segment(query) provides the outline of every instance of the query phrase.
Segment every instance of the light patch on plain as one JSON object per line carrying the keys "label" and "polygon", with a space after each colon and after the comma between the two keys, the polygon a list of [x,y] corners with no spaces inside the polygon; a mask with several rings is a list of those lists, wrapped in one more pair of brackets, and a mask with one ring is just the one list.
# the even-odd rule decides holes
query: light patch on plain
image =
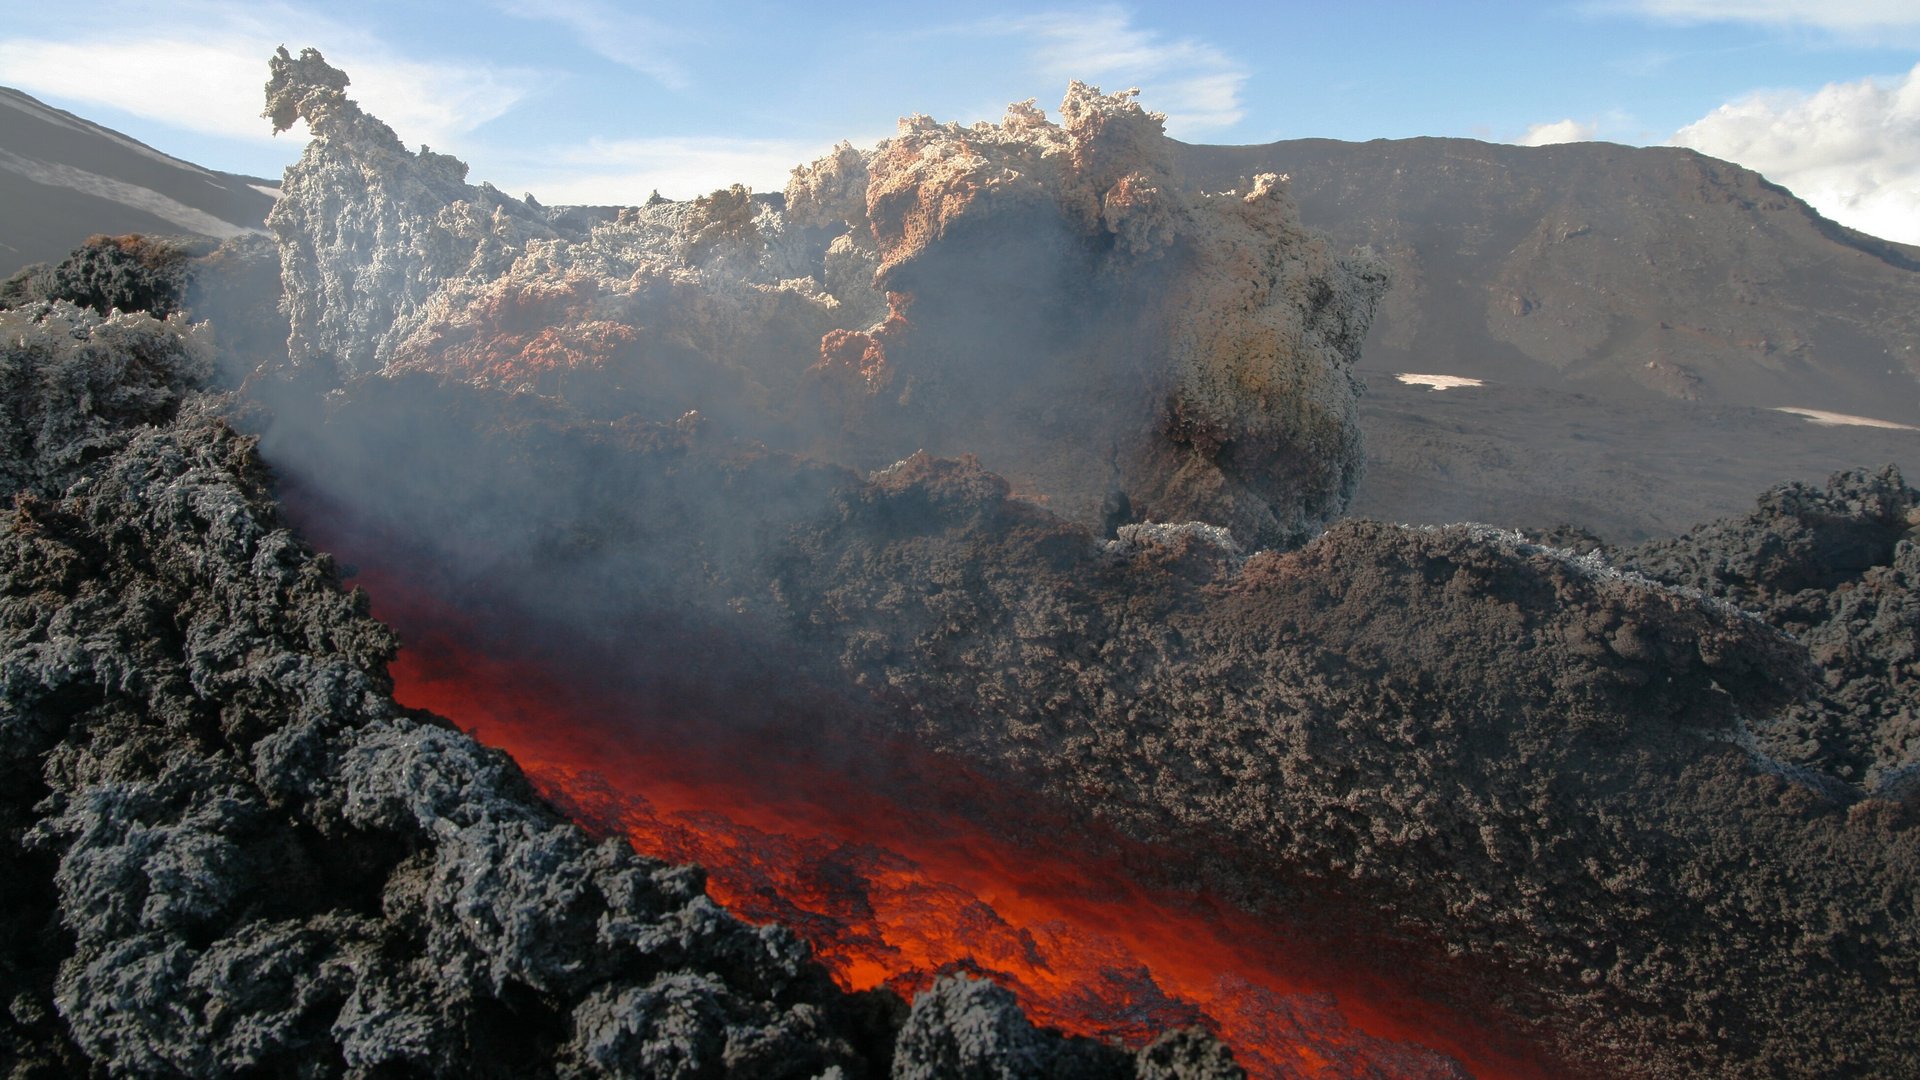
{"label": "light patch on plain", "polygon": [[[0,34],[0,79],[31,93],[103,106],[200,134],[258,142],[272,139],[271,125],[261,118],[268,59],[280,44],[316,43],[331,64],[351,73],[348,95],[392,126],[408,142],[456,148],[460,137],[507,112],[539,82],[536,72],[475,62],[426,62],[399,55],[364,32],[287,3],[236,4],[228,0],[178,0],[170,5],[108,4],[59,39]],[[295,138],[304,138],[304,126],[295,127]]]}
{"label": "light patch on plain", "polygon": [[580,146],[549,149],[535,157],[516,155],[490,155],[496,175],[485,177],[509,193],[528,192],[547,205],[639,205],[655,190],[667,198],[686,199],[740,182],[757,192],[783,192],[795,166],[815,160],[832,150],[831,141],[708,137],[662,137],[625,140],[595,140]]}
{"label": "light patch on plain", "polygon": [[277,201],[283,197],[283,192],[281,187],[277,185],[255,184],[249,184],[248,187]]}
{"label": "light patch on plain", "polygon": [[1466,377],[1436,374],[1408,373],[1400,373],[1393,376],[1400,382],[1407,385],[1426,386],[1432,391],[1439,391],[1457,388],[1475,388],[1484,386],[1484,380]]}
{"label": "light patch on plain", "polygon": [[36,183],[75,191],[151,214],[192,233],[223,239],[249,233],[264,233],[265,229],[230,222],[182,203],[157,191],[62,164],[36,161],[0,149],[0,170],[12,172]]}
{"label": "light patch on plain", "polygon": [[1533,147],[1594,140],[1598,131],[1594,124],[1580,122],[1570,118],[1548,123],[1532,125],[1517,141],[1517,145]]}
{"label": "light patch on plain", "polygon": [[1895,430],[1920,431],[1920,427],[1883,420],[1822,410],[1794,407],[1780,407],[1773,410],[1803,417],[1810,422],[1824,426],[1855,426]]}
{"label": "light patch on plain", "polygon": [[1029,58],[1040,76],[1059,83],[1075,79],[1094,83],[1109,91],[1138,86],[1145,105],[1166,115],[1168,133],[1176,138],[1190,139],[1233,126],[1246,115],[1241,95],[1249,76],[1246,67],[1213,44],[1189,38],[1170,38],[1157,30],[1136,25],[1132,12],[1109,5],[1082,10],[1045,12],[982,22],[955,29],[955,33],[1027,38],[1034,42]]}
{"label": "light patch on plain", "polygon": [[1920,64],[1901,77],[1830,84],[1813,93],[1789,90],[1756,92],[1722,106],[1675,134],[1670,142],[1750,167],[1789,189],[1827,217],[1855,229],[1902,243],[1920,244]]}

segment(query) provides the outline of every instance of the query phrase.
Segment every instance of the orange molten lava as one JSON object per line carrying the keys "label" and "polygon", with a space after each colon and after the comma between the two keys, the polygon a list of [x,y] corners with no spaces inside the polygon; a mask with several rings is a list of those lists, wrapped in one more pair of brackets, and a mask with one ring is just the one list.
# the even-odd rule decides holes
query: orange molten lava
{"label": "orange molten lava", "polygon": [[1472,1023],[1396,991],[1330,949],[1290,941],[1280,928],[1194,893],[1149,889],[1123,866],[1153,853],[1066,823],[1024,794],[994,791],[949,761],[915,762],[910,747],[887,747],[886,783],[818,741],[795,742],[763,728],[700,740],[673,733],[569,672],[562,653],[501,642],[461,612],[381,575],[366,575],[377,611],[407,642],[391,668],[399,701],[447,716],[484,742],[508,751],[547,797],[592,830],[626,835],[641,854],[704,866],[713,898],[747,920],[779,922],[800,934],[844,988],[887,986],[909,997],[945,972],[969,971],[1006,985],[1039,1024],[1138,1046],[1166,1028],[1199,1023],[1221,1036],[1253,1077],[1441,1077],[1461,1074],[1425,1048],[1450,1056],[1478,1077],[1544,1075]]}

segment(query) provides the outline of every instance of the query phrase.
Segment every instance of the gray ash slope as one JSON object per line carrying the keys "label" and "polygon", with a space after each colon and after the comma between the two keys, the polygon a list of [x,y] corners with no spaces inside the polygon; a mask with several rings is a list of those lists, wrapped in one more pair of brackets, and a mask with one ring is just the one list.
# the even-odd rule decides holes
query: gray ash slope
{"label": "gray ash slope", "polygon": [[1,312],[8,408],[3,473],[12,508],[0,531],[0,766],[7,776],[0,804],[0,900],[10,915],[0,946],[0,1070],[11,1076],[182,1075],[1069,1076],[1237,1076],[1209,1039],[1183,1034],[1134,1055],[1034,1032],[1006,993],[961,979],[944,982],[908,1010],[897,998],[840,994],[787,931],[738,923],[704,896],[699,871],[640,859],[621,841],[594,842],[535,797],[514,764],[433,717],[396,706],[384,668],[396,640],[283,520],[253,442],[222,420],[222,398],[198,391],[213,367],[204,344],[144,315],[99,316],[59,303]]}
{"label": "gray ash slope", "polygon": [[1345,243],[1371,245],[1395,271],[1396,291],[1383,305],[1366,347],[1370,365],[1388,370],[1435,372],[1613,394],[1631,387],[1676,399],[1758,407],[1797,405],[1919,424],[1920,250],[1844,229],[1754,171],[1686,149],[1578,143],[1532,148],[1456,139],[1423,138],[1355,143],[1305,139],[1247,147],[1181,146],[1179,158],[1191,182],[1216,189],[1261,171],[1285,172],[1305,217]]}
{"label": "gray ash slope", "polygon": [[46,104],[17,90],[0,86],[0,209],[0,276],[10,275],[32,263],[58,261],[88,234],[182,234],[216,240],[263,230],[264,218],[272,205],[274,181],[210,170],[170,156],[119,133]]}

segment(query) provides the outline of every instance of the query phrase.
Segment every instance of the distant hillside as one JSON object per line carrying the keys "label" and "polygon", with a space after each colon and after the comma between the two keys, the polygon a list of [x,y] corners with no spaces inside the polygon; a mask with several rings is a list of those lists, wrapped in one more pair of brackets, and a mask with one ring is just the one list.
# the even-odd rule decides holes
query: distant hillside
{"label": "distant hillside", "polygon": [[1632,385],[1666,397],[1729,405],[1818,408],[1920,425],[1920,251],[1844,229],[1753,171],[1684,149],[1582,143],[1530,148],[1455,139],[1422,138],[1354,143],[1307,139],[1246,147],[1186,146],[1182,163],[1191,181],[1219,190],[1261,170],[1288,173],[1305,222],[1351,244],[1370,244],[1393,264],[1397,279],[1365,348],[1368,367],[1435,372],[1617,395]]}
{"label": "distant hillside", "polygon": [[[1357,515],[1420,522],[1468,519],[1532,527],[1572,521],[1612,539],[1637,539],[1747,510],[1750,492],[1782,479],[1818,480],[1839,468],[1920,461],[1920,305],[1920,250],[1844,229],[1753,171],[1687,150],[1583,143],[1531,148],[1425,137],[1362,143],[1304,140],[1243,147],[1183,146],[1182,163],[1190,183],[1222,191],[1259,172],[1286,172],[1306,225],[1382,253],[1396,274],[1359,362],[1371,392],[1361,403],[1369,469],[1351,511]],[[1396,380],[1400,372],[1484,379],[1484,386],[1433,391]],[[1781,408],[1818,410],[1889,422],[1895,426],[1815,425]]]}
{"label": "distant hillside", "polygon": [[0,278],[29,264],[62,259],[90,233],[188,234],[221,239],[261,228],[277,187],[277,181],[211,171],[170,156],[99,125],[47,105],[17,90],[0,87]]}

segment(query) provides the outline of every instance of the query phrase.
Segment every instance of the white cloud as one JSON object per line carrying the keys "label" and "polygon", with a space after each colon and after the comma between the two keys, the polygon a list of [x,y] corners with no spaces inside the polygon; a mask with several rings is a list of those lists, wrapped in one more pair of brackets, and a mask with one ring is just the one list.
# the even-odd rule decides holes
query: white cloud
{"label": "white cloud", "polygon": [[[271,139],[271,124],[260,118],[268,59],[278,45],[319,47],[333,65],[347,71],[352,81],[348,93],[407,140],[452,149],[466,133],[503,114],[528,93],[535,80],[531,72],[472,64],[423,62],[393,53],[367,35],[286,5],[182,1],[171,6],[123,5],[107,8],[113,17],[98,28],[83,26],[57,40],[0,34],[0,81],[31,93],[109,107],[196,133],[254,141]],[[220,28],[183,37],[181,26]]]}
{"label": "white cloud", "polygon": [[102,105],[204,134],[243,138],[266,138],[271,128],[260,116],[269,47],[262,53],[255,44],[226,41],[142,40],[67,42],[15,38],[0,41],[0,80],[31,93]]}
{"label": "white cloud", "polygon": [[1243,66],[1213,45],[1189,39],[1170,39],[1155,30],[1135,26],[1131,13],[1109,5],[1085,11],[1044,13],[973,27],[987,33],[1024,35],[1036,40],[1032,59],[1041,75],[1061,83],[1075,79],[1100,85],[1110,91],[1136,86],[1143,90],[1142,101],[1150,108],[1167,113],[1169,133],[1187,139],[1236,124],[1245,114],[1240,94],[1249,76]]}
{"label": "white cloud", "polygon": [[1813,93],[1795,91],[1762,91],[1722,106],[1675,134],[1671,142],[1756,169],[1801,197],[1825,215],[1845,225],[1892,240],[1920,244],[1920,64],[1899,79],[1832,83]]}
{"label": "white cloud", "polygon": [[1597,130],[1595,125],[1576,121],[1570,118],[1552,122],[1532,125],[1517,141],[1518,145],[1534,147],[1571,142],[1590,141],[1596,137]]}
{"label": "white cloud", "polygon": [[499,158],[495,176],[485,177],[509,193],[532,192],[541,202],[553,205],[631,205],[641,203],[655,190],[670,198],[688,198],[739,182],[758,192],[782,191],[794,166],[812,161],[831,150],[832,141],[706,137],[662,137],[613,141],[597,139],[584,145],[545,151],[537,158]]}
{"label": "white cloud", "polygon": [[352,81],[347,92],[373,115],[382,118],[409,144],[427,143],[445,149],[458,144],[462,136],[503,115],[528,94],[536,78],[530,72],[413,61],[379,53],[369,55],[351,47],[329,55],[329,62],[347,71]]}
{"label": "white cloud", "polygon": [[1847,32],[1899,27],[1920,28],[1920,5],[1911,0],[1626,0],[1615,7],[1678,22],[1742,22],[1786,26],[1806,26],[1825,30]]}
{"label": "white cloud", "polygon": [[581,45],[600,56],[645,75],[674,90],[686,89],[692,82],[683,66],[665,54],[662,46],[676,42],[680,35],[670,26],[629,11],[618,10],[602,0],[499,0],[495,6],[503,13],[525,19],[555,22],[571,30]]}

